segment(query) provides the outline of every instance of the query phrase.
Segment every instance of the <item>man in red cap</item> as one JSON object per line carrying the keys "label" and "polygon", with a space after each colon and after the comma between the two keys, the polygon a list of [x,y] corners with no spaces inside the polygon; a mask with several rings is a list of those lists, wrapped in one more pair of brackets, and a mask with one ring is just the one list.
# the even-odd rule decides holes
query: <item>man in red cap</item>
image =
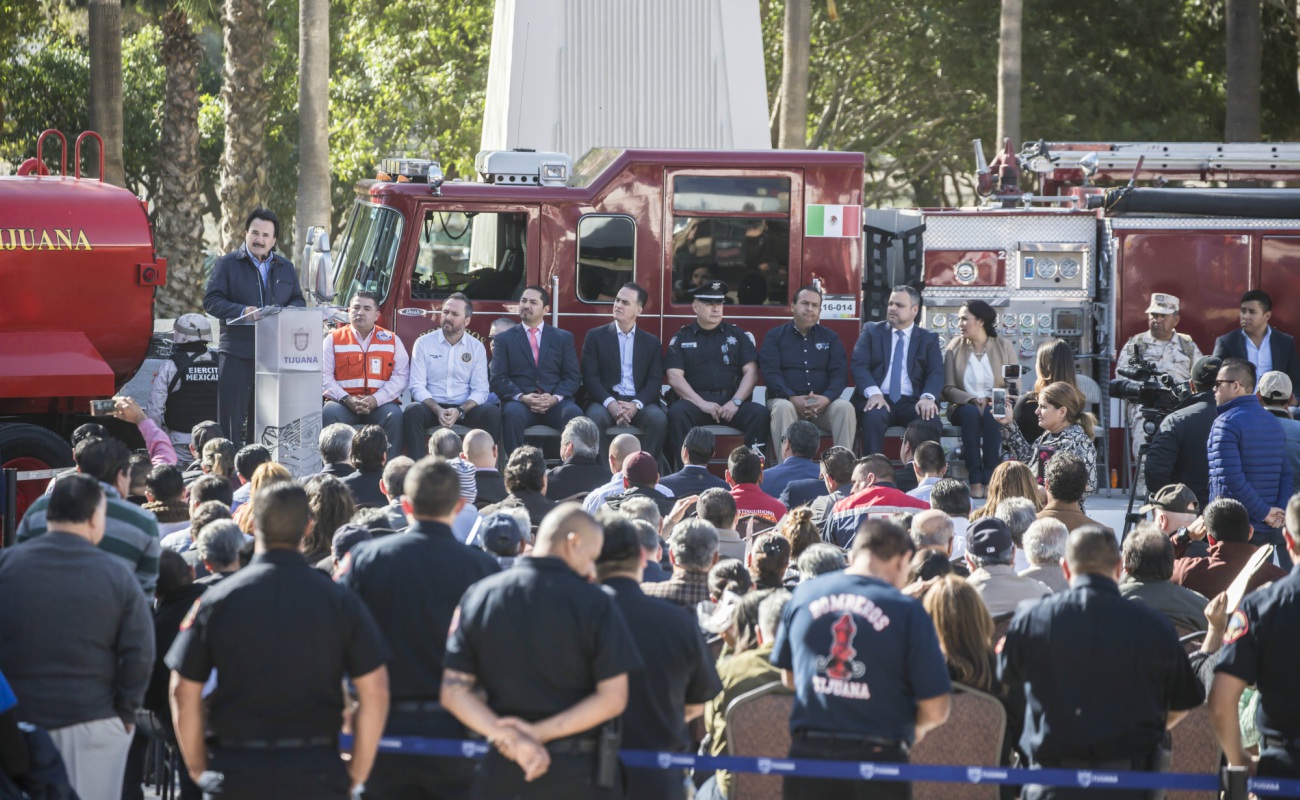
{"label": "man in red cap", "polygon": [[609,496],[604,503],[611,509],[617,511],[626,499],[634,497],[644,497],[654,502],[665,518],[673,512],[674,501],[655,488],[659,478],[658,468],[654,456],[643,450],[627,456],[623,463],[622,472],[625,489],[623,493]]}

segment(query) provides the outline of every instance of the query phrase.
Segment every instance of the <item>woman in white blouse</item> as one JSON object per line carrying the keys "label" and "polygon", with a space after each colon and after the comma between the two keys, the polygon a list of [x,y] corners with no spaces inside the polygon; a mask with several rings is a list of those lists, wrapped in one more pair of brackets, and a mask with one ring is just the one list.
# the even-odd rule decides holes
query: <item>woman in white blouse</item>
{"label": "woman in white blouse", "polygon": [[[992,415],[992,393],[994,388],[1005,389],[1002,366],[1019,363],[1015,347],[1008,341],[998,338],[995,328],[996,314],[989,304],[980,300],[970,300],[961,307],[957,317],[959,334],[946,345],[944,356],[945,384],[941,396],[949,403],[948,416],[951,423],[961,428],[964,458],[972,497],[985,497],[987,483],[1001,459],[1002,435],[1000,420]],[[1008,397],[1008,410],[1013,399]]]}

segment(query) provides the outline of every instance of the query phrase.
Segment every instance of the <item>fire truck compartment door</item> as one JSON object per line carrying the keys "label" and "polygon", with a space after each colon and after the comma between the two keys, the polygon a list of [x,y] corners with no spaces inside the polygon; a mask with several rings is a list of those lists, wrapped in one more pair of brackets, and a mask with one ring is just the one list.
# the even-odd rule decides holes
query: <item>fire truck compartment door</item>
{"label": "fire truck compartment door", "polygon": [[11,398],[40,397],[109,397],[116,391],[114,373],[84,333],[69,331],[51,332],[0,332],[0,397]]}

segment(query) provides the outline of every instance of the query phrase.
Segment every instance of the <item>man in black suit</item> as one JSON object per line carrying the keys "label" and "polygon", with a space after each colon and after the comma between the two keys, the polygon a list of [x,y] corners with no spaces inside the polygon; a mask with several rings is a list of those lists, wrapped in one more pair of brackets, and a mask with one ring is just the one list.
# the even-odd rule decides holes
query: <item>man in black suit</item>
{"label": "man in black suit", "polygon": [[716,448],[716,436],[704,427],[694,427],[689,430],[683,442],[680,455],[683,465],[682,469],[660,479],[660,485],[667,487],[678,498],[698,495],[711,488],[718,488],[729,491],[730,487],[723,479],[709,472],[708,466]]}
{"label": "man in black suit", "polygon": [[634,426],[643,431],[639,437],[645,451],[658,455],[662,452],[667,428],[667,417],[660,403],[663,369],[662,345],[658,337],[638,328],[636,323],[648,297],[646,291],[636,283],[627,283],[617,292],[612,309],[613,323],[587,332],[581,356],[582,376],[588,399],[587,414],[602,431],[602,451],[608,451],[608,436],[604,433],[610,426]]}
{"label": "man in black suit", "polygon": [[487,506],[497,503],[505,499],[507,494],[501,473],[498,469],[498,449],[490,434],[483,430],[475,429],[467,433],[462,443],[461,456],[475,466],[476,471],[475,475],[477,491],[475,505],[480,511]]}
{"label": "man in black suit", "polygon": [[1269,295],[1261,290],[1250,290],[1243,295],[1240,302],[1240,328],[1220,336],[1216,341],[1212,355],[1221,359],[1238,358],[1247,360],[1255,365],[1257,376],[1273,370],[1284,372],[1291,378],[1293,385],[1300,385],[1300,357],[1293,337],[1271,327],[1268,323],[1271,316],[1272,301]]}
{"label": "man in black suit", "polygon": [[541,286],[530,286],[523,291],[519,301],[520,325],[497,335],[493,342],[493,355],[490,366],[490,386],[503,404],[502,444],[507,453],[512,453],[524,444],[524,429],[533,425],[543,425],[562,430],[570,419],[581,415],[581,410],[573,400],[580,386],[581,377],[574,340],[572,333],[544,324],[544,318],[550,307],[551,297]]}
{"label": "man in black suit", "polygon": [[608,467],[601,461],[599,452],[600,432],[595,422],[587,417],[579,416],[570,421],[562,432],[560,450],[562,464],[548,470],[546,496],[558,502],[574,498],[581,499],[594,489],[610,481],[611,473]]}
{"label": "man in black suit", "polygon": [[864,326],[854,348],[851,369],[856,386],[865,402],[862,425],[865,453],[883,453],[884,433],[889,426],[905,426],[918,418],[933,426],[937,437],[942,430],[936,399],[942,390],[944,378],[943,356],[937,335],[914,324],[921,302],[919,293],[910,286],[894,287],[889,299],[886,321],[869,323]]}

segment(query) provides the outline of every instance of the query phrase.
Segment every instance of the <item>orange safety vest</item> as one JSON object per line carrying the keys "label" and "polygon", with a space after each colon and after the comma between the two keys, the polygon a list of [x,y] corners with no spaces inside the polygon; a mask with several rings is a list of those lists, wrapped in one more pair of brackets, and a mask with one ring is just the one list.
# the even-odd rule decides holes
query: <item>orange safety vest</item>
{"label": "orange safety vest", "polygon": [[334,374],[336,382],[350,395],[367,396],[375,393],[386,384],[394,371],[396,337],[389,331],[378,326],[373,329],[368,349],[363,349],[352,326],[346,325],[331,332],[334,360]]}

